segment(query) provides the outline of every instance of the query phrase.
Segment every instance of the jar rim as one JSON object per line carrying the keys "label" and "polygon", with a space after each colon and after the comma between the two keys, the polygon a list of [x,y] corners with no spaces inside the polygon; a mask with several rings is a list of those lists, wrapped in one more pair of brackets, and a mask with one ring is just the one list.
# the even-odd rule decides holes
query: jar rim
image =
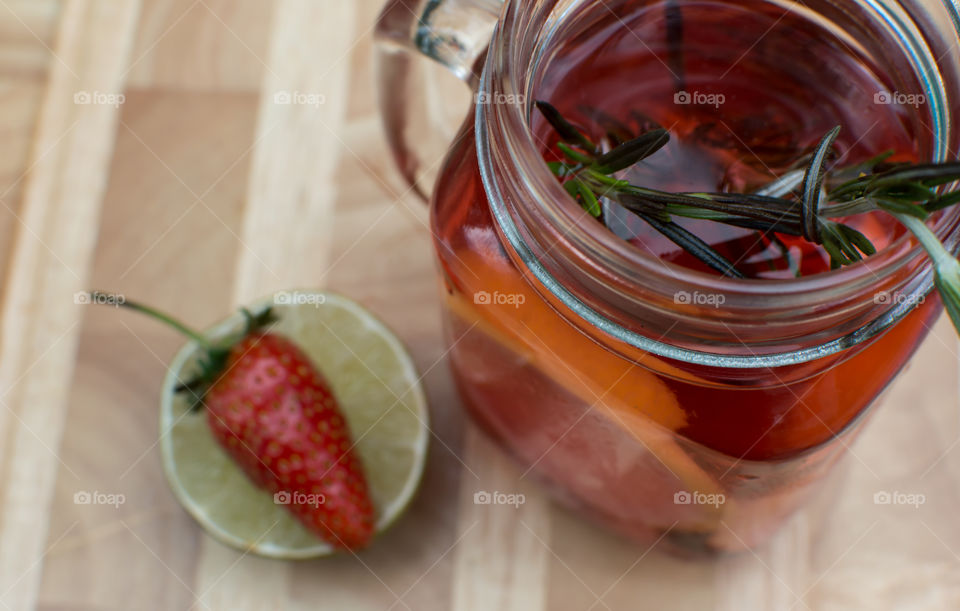
{"label": "jar rim", "polygon": [[[518,0],[507,0],[503,15],[494,32],[478,90],[492,95],[512,94],[519,103],[478,105],[474,116],[480,173],[498,229],[526,268],[558,300],[593,327],[646,352],[684,362],[731,368],[779,367],[807,362],[840,352],[879,335],[911,312],[918,300],[901,300],[862,326],[840,336],[802,348],[758,354],[740,340],[748,354],[695,349],[652,338],[622,326],[584,301],[563,285],[531,249],[506,202],[504,180],[492,170],[498,157],[507,157],[525,191],[533,195],[529,202],[561,226],[565,236],[599,260],[616,263],[618,270],[629,269],[638,276],[666,281],[677,287],[688,287],[757,300],[795,300],[814,305],[826,295],[868,282],[874,285],[923,255],[922,247],[906,233],[877,253],[860,263],[823,273],[789,279],[735,279],[694,270],[647,255],[598,225],[571,222],[583,214],[545,166],[529,127],[530,106],[521,92],[527,84],[519,82],[519,71],[510,69],[511,44],[523,39],[524,32],[513,32],[518,26]],[[934,123],[934,161],[946,160],[948,149],[947,136],[950,126],[943,83],[932,76],[940,74],[900,16],[873,0],[858,0],[875,11],[909,48],[911,64],[929,99]],[[950,210],[935,221],[933,228],[941,238],[950,236],[960,221],[960,210]],[[933,288],[932,265],[924,261],[921,282],[913,287],[917,294],[926,295]],[[947,2],[943,3],[956,24],[960,24],[958,8]],[[493,126],[500,126],[496,135],[504,144],[496,151],[491,142]]]}

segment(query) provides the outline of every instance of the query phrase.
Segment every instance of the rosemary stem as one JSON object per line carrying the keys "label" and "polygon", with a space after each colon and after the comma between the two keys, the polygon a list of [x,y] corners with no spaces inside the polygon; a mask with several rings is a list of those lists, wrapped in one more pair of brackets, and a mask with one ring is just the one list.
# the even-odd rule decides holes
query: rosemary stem
{"label": "rosemary stem", "polygon": [[939,240],[930,228],[920,219],[908,214],[889,212],[896,218],[909,230],[914,234],[933,262],[935,273],[935,284],[945,308],[955,328],[960,330],[960,264]]}
{"label": "rosemary stem", "polygon": [[925,250],[937,268],[944,266],[955,265],[960,269],[960,263],[949,253],[930,228],[923,221],[916,217],[902,213],[892,212],[888,212],[909,230],[911,231]]}

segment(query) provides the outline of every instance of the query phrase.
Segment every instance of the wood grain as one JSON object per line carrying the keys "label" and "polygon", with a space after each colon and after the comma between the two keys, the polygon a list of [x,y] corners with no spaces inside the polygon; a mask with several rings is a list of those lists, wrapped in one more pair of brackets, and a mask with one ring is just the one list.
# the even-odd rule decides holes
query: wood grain
{"label": "wood grain", "polygon": [[[726,611],[960,609],[960,433],[957,340],[948,320],[940,320],[906,372],[892,385],[821,501],[808,507],[763,550],[713,561],[686,561],[630,544],[553,504],[545,492],[464,418],[446,363],[427,209],[405,188],[386,153],[375,106],[372,25],[382,0],[347,2],[292,0],[0,0],[0,132],[6,140],[0,168],[0,609],[130,609],[585,610],[653,608]],[[320,286],[345,293],[374,311],[404,339],[421,371],[431,406],[431,451],[421,490],[405,517],[365,553],[294,564],[247,557],[208,538],[171,497],[160,468],[156,411],[160,381],[181,340],[151,321],[106,309],[76,307],[72,294],[89,284],[143,299],[201,326],[216,320],[236,304],[283,287]],[[432,118],[454,126],[470,95],[454,78],[433,70]],[[124,94],[122,106],[74,104],[73,94],[81,91]],[[476,492],[524,494],[519,508],[474,504]],[[76,504],[74,494],[93,491],[125,497],[119,507]],[[876,493],[923,494],[923,504],[876,504]],[[303,103],[285,104],[284,91]]]}
{"label": "wood grain", "polygon": [[54,39],[63,0],[6,0],[0,7],[0,75],[36,76],[47,72],[51,57],[50,52],[55,43]]}
{"label": "wood grain", "polygon": [[133,28],[140,3],[133,1],[77,0],[64,9],[56,49],[31,161],[31,175],[26,186],[11,261],[15,262],[3,300],[0,386],[4,410],[0,411],[0,438],[4,441],[0,535],[0,589],[8,606],[28,609],[34,604],[41,573],[54,480],[60,460],[57,452],[66,412],[67,387],[62,381],[71,379],[81,310],[73,296],[82,289],[94,243],[118,113],[117,107],[98,103],[77,103],[77,95],[95,91],[122,92],[122,69],[133,40]]}
{"label": "wood grain", "polygon": [[0,158],[0,296],[8,269],[8,260],[16,229],[22,196],[22,186],[28,166],[34,135],[34,128],[43,98],[49,63],[49,49],[54,43],[54,32],[58,21],[59,1],[14,0],[0,7],[0,135],[4,143],[4,153]]}
{"label": "wood grain", "polygon": [[270,25],[276,3],[272,0],[152,0],[144,4],[129,74],[129,82],[131,87],[173,90],[235,92],[256,92],[260,90],[271,33]]}
{"label": "wood grain", "polygon": [[[465,471],[462,475],[459,507],[461,535],[453,551],[455,564],[453,609],[459,611],[481,611],[487,609],[499,609],[505,611],[533,611],[545,608],[545,590],[551,537],[549,503],[542,490],[530,480],[524,480],[520,469],[475,427],[471,426],[468,430],[464,451]],[[516,505],[485,505],[486,495],[498,494],[513,495]]]}

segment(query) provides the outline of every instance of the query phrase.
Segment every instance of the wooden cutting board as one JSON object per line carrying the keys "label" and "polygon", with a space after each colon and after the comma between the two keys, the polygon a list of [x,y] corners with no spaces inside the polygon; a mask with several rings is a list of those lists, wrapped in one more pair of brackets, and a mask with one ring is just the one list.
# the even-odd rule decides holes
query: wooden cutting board
{"label": "wooden cutting board", "polygon": [[[294,609],[535,610],[640,609],[741,610],[960,609],[960,433],[956,336],[942,319],[850,452],[830,508],[802,512],[765,550],[712,562],[686,562],[625,543],[551,504],[542,491],[465,421],[445,363],[425,208],[401,185],[383,145],[374,102],[371,29],[380,0],[0,0],[0,358],[0,609]],[[181,343],[172,333],[138,317],[75,304],[75,292],[93,286],[119,290],[204,325],[252,296],[300,285],[329,287],[363,302],[400,333],[424,374],[433,416],[430,462],[419,498],[398,526],[361,555],[290,564],[259,559],[221,546],[201,532],[168,492],[158,458],[157,398],[166,363]],[[473,494],[481,490],[523,493],[527,502],[518,508],[474,505]],[[886,491],[926,495],[920,506],[875,504],[873,496]],[[316,107],[276,104],[279,90],[324,96]],[[123,494],[120,506],[76,504],[76,493]]]}

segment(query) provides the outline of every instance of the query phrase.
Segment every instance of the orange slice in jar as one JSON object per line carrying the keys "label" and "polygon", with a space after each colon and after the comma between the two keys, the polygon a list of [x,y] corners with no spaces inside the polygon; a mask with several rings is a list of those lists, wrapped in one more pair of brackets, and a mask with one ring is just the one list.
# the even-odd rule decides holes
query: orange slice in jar
{"label": "orange slice in jar", "polygon": [[[478,253],[459,253],[458,262],[470,270],[458,276],[472,286],[448,292],[448,306],[452,313],[472,325],[515,354],[521,355],[553,381],[605,416],[647,449],[679,482],[680,490],[707,495],[721,495],[723,489],[715,479],[705,472],[677,442],[674,432],[686,424],[687,418],[675,395],[663,381],[642,365],[617,355],[581,332],[568,322],[519,275],[516,269],[497,258],[482,258]],[[731,510],[731,504],[727,502],[719,505],[706,504],[675,508],[672,514],[679,518],[678,527],[688,530],[709,531],[717,527],[724,512]],[[642,359],[654,359],[649,354]]]}

